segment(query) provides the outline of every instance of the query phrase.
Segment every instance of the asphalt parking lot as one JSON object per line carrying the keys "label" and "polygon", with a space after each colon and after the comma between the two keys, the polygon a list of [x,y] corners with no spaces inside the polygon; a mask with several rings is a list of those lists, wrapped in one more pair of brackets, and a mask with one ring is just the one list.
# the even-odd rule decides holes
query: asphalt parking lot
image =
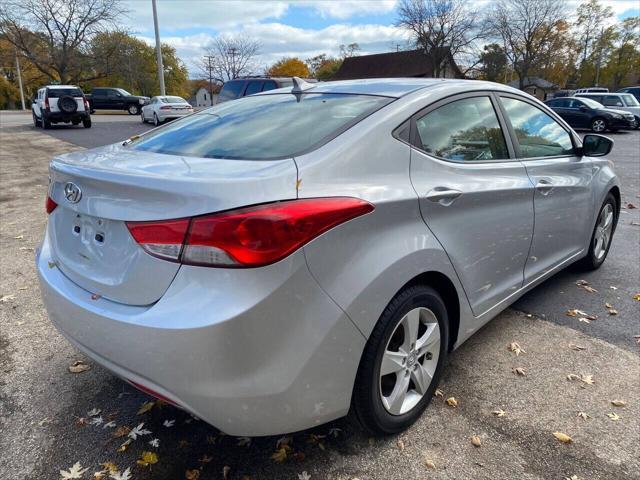
{"label": "asphalt parking lot", "polygon": [[[131,479],[327,479],[348,480],[425,478],[434,479],[568,479],[640,479],[640,346],[634,336],[640,334],[640,302],[633,298],[640,290],[640,208],[640,182],[640,131],[612,134],[616,144],[611,155],[623,183],[623,208],[609,258],[601,270],[587,274],[568,268],[529,293],[453,353],[437,396],[425,414],[407,433],[384,439],[369,438],[345,420],[283,438],[241,439],[230,437],[170,406],[145,403],[152,401],[83,356],[60,336],[50,324],[40,301],[33,259],[46,219],[44,211],[48,159],[59,153],[123,140],[152,127],[126,115],[96,115],[91,130],[64,126],[45,131],[31,127],[21,117],[0,116],[0,176],[4,187],[0,193],[0,246],[2,253],[0,286],[0,479],[56,479],[77,462],[87,470],[82,479],[109,477],[92,476],[113,463],[122,471],[130,467]],[[587,324],[565,314],[571,308],[598,315],[598,319]],[[142,423],[148,432],[123,447],[132,429]],[[89,370],[72,374],[68,368],[77,361],[85,361]],[[517,356],[506,347],[515,340],[526,351]],[[552,434],[559,431],[573,438],[571,443],[561,443]],[[589,292],[575,283],[585,279],[597,292]],[[605,303],[612,304],[619,314],[608,315]],[[444,400],[455,396],[459,406],[451,407]],[[480,437],[480,447],[472,445],[472,436]],[[513,373],[519,367],[526,374]],[[569,381],[568,374],[580,377]]]}

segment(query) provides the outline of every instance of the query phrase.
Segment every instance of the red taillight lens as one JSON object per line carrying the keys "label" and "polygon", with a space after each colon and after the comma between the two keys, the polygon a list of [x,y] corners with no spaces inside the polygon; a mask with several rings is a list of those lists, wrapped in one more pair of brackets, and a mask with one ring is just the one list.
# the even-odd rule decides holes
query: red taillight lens
{"label": "red taillight lens", "polygon": [[48,97],[45,97],[44,103],[45,109],[49,109],[50,108],[49,101]]}
{"label": "red taillight lens", "polygon": [[51,214],[56,207],[57,207],[57,203],[50,197],[48,196],[46,200],[46,204],[45,205],[47,214]]}
{"label": "red taillight lens", "polygon": [[133,237],[147,252],[155,256],[172,261],[178,261],[189,224],[189,219],[174,220],[159,222],[127,222],[127,226]]}
{"label": "red taillight lens", "polygon": [[87,113],[90,109],[88,100],[86,98],[84,99],[83,100],[85,111],[87,111]]}
{"label": "red taillight lens", "polygon": [[[338,225],[361,215],[371,212],[375,208],[370,203],[356,198],[320,198],[288,201],[245,208],[191,219],[184,245],[179,240],[186,230],[185,220],[162,222],[135,222],[127,224],[133,236],[149,253],[169,259],[179,259],[184,264],[226,267],[258,267],[277,262],[326,231]],[[161,239],[160,234],[171,224],[176,222],[180,225],[175,234]],[[168,250],[170,245],[174,245],[170,255],[161,255],[156,247],[161,246],[161,252]]]}
{"label": "red taillight lens", "polygon": [[160,110],[170,110],[173,108],[170,106],[164,106],[160,107]]}

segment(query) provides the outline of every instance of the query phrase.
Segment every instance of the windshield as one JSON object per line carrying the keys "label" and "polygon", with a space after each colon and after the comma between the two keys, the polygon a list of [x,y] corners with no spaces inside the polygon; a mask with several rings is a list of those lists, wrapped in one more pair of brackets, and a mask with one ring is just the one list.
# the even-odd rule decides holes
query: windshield
{"label": "windshield", "polygon": [[367,95],[337,94],[310,94],[295,95],[289,93],[258,95],[220,104],[145,135],[130,145],[133,149],[169,154],[200,157],[255,160],[291,157],[320,146],[393,100],[392,98]]}
{"label": "windshield", "polygon": [[160,97],[162,103],[188,103],[182,97],[174,96],[170,96],[166,97]]}
{"label": "windshield", "polygon": [[127,91],[123,89],[119,88],[115,89],[123,95],[126,96],[131,96],[131,94]]}
{"label": "windshield", "polygon": [[585,97],[581,97],[580,100],[582,102],[591,108],[596,109],[601,109],[605,107],[600,103],[594,100]]}
{"label": "windshield", "polygon": [[640,104],[634,96],[630,94],[624,94],[620,95],[623,100],[624,104],[627,106],[640,106]]}

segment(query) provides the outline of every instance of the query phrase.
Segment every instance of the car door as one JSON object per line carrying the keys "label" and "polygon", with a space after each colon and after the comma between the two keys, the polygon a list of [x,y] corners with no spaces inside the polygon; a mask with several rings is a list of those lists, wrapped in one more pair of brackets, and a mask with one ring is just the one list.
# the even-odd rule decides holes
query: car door
{"label": "car door", "polygon": [[571,132],[555,119],[552,114],[531,100],[516,95],[500,93],[500,104],[512,135],[518,157],[525,166],[535,190],[533,197],[535,214],[535,228],[532,242],[524,273],[525,284],[545,275],[556,267],[575,258],[583,251],[590,236],[592,212],[594,207],[591,192],[591,182],[593,177],[591,160],[576,155],[576,143]]}
{"label": "car door", "polygon": [[109,108],[114,109],[124,109],[124,100],[123,95],[119,92],[115,90],[108,90],[107,95]]}
{"label": "car door", "polygon": [[478,316],[486,312],[520,288],[523,283],[523,271],[533,232],[533,188],[522,163],[517,160],[509,138],[505,136],[493,94],[480,92],[460,95],[437,102],[412,117],[411,128],[411,180],[419,198],[421,213],[425,222],[447,253],[464,288],[474,314]]}
{"label": "car door", "polygon": [[560,116],[570,125],[575,128],[589,128],[590,126],[593,115],[592,109],[579,99],[571,99],[567,100],[568,106],[565,110],[568,114]]}

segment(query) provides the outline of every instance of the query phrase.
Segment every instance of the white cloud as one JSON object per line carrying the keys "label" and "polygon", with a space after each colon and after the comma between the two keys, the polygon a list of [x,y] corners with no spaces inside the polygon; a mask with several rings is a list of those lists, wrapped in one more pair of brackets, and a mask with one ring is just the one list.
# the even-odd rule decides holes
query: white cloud
{"label": "white cloud", "polygon": [[[396,44],[404,44],[406,40],[406,32],[394,26],[336,24],[319,30],[303,29],[279,23],[256,23],[247,25],[241,29],[230,29],[221,31],[222,34],[237,34],[254,38],[260,42],[260,55],[257,62],[260,67],[264,67],[283,57],[296,56],[304,59],[323,53],[338,55],[340,44],[359,43],[363,54],[376,53],[393,50]],[[199,75],[198,63],[204,54],[207,46],[211,44],[215,36],[208,33],[180,37],[163,37],[162,41],[176,48],[177,54],[187,65],[192,76]],[[154,45],[153,38],[140,36],[150,45]]]}
{"label": "white cloud", "polygon": [[[196,28],[204,28],[213,29],[228,28],[252,22],[257,22],[268,19],[277,19],[286,13],[289,2],[282,1],[236,0],[215,1],[209,0],[157,0],[158,16],[162,30],[172,30]],[[125,0],[124,5],[129,11],[129,27],[135,31],[153,32],[153,20],[152,5],[150,0]]]}
{"label": "white cloud", "polygon": [[392,12],[397,4],[397,0],[301,0],[290,4],[295,5],[310,6],[325,18],[347,19],[354,16],[376,14],[382,14]]}

